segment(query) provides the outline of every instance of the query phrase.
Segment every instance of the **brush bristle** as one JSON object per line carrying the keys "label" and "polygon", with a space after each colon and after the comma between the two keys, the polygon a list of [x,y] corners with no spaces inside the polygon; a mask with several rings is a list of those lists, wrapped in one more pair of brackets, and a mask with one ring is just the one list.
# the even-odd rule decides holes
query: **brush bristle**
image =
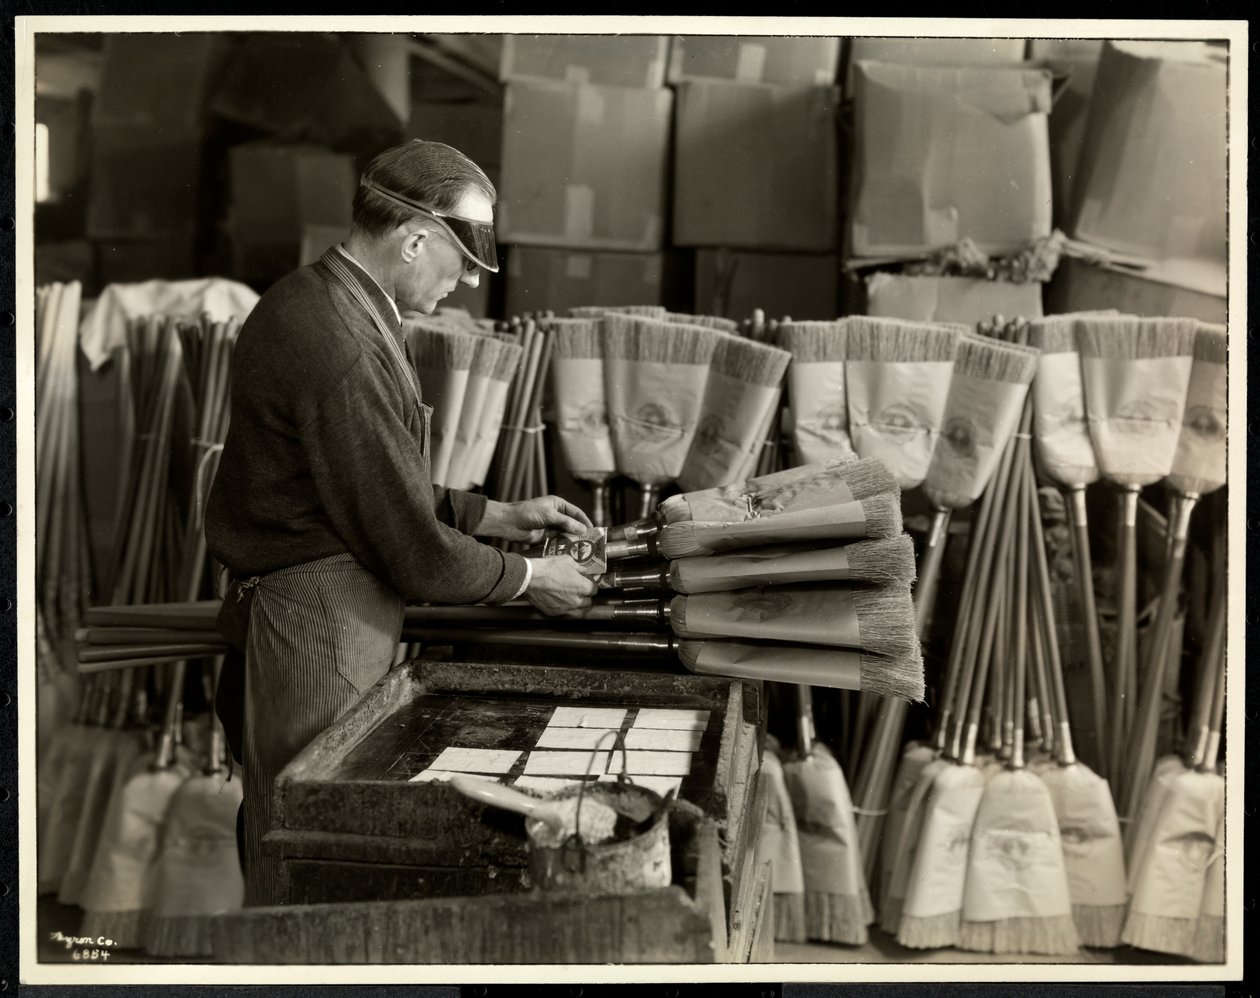
{"label": "brush bristle", "polygon": [[472,361],[470,367],[470,374],[485,377],[492,377],[496,369],[501,351],[504,343],[491,337],[477,336]]}
{"label": "brush bristle", "polygon": [[1139,318],[1118,316],[1106,317],[1078,318],[1075,325],[1078,347],[1083,357],[1103,359],[1134,360],[1194,355],[1196,332],[1196,320],[1181,318]]}
{"label": "brush bristle", "polygon": [[857,615],[862,648],[871,653],[891,657],[912,655],[918,652],[918,640],[915,627],[913,604],[908,586],[860,587],[851,588],[850,593]]}
{"label": "brush bristle", "polygon": [[805,897],[803,893],[775,893],[774,898],[774,908],[775,922],[774,939],[779,942],[802,943],[807,942],[806,924]]}
{"label": "brush bristle", "polygon": [[603,343],[599,319],[568,319],[558,318],[549,320],[544,324],[551,332],[553,340],[553,358],[578,359],[603,359]]}
{"label": "brush bristle", "polygon": [[931,916],[914,916],[903,914],[897,937],[898,942],[909,948],[928,949],[938,949],[954,946],[958,943],[961,918],[961,911],[953,911]]}
{"label": "brush bristle", "polygon": [[500,349],[495,361],[495,365],[491,375],[492,380],[505,382],[510,380],[515,374],[523,353],[523,348],[517,344],[504,341],[500,341]]}
{"label": "brush bristle", "polygon": [[684,640],[678,642],[677,651],[680,659],[687,668],[693,669],[698,661],[698,658],[703,647],[703,642],[699,641]]}
{"label": "brush bristle", "polygon": [[776,347],[736,337],[723,335],[718,341],[712,357],[711,370],[722,374],[744,384],[760,385],[773,388],[779,385],[792,357],[790,353]]}
{"label": "brush bristle", "polygon": [[855,501],[879,495],[891,494],[900,497],[900,487],[895,477],[881,461],[875,458],[862,458],[832,465],[828,468],[842,479]]}
{"label": "brush bristle", "polygon": [[1120,940],[1126,913],[1126,905],[1073,905],[1072,911],[1075,924],[1083,945],[1095,948],[1114,948],[1120,945]]}
{"label": "brush bristle", "polygon": [[926,687],[922,656],[920,654],[898,657],[888,657],[862,653],[859,659],[861,692],[919,703],[924,701]]}
{"label": "brush bristle", "polygon": [[1227,330],[1224,325],[1199,323],[1196,328],[1196,333],[1194,347],[1194,360],[1208,363],[1225,364],[1228,358]]}
{"label": "brush bristle", "polygon": [[903,528],[900,495],[895,493],[883,493],[860,500],[866,522],[866,539],[889,539],[902,534]]}
{"label": "brush bristle", "polygon": [[824,362],[844,362],[848,357],[847,344],[849,327],[845,321],[802,321],[784,323],[779,327],[777,338],[779,345],[790,353],[793,359],[801,363]]}
{"label": "brush bristle", "polygon": [[672,598],[669,604],[669,620],[671,627],[676,635],[682,638],[692,637],[687,633],[686,620],[687,597],[683,594]]}
{"label": "brush bristle", "polygon": [[708,554],[708,550],[695,541],[695,522],[690,520],[667,524],[662,528],[657,540],[658,551],[669,560],[686,557],[691,557]]}
{"label": "brush bristle", "polygon": [[1048,316],[1030,321],[1027,327],[1030,345],[1045,354],[1078,353],[1075,331],[1077,316],[1073,314]]}
{"label": "brush bristle", "polygon": [[587,306],[571,307],[568,311],[571,318],[598,319],[610,314],[621,314],[645,316],[660,319],[664,318],[667,310],[663,306],[655,305],[627,305],[623,306]]}
{"label": "brush bristle", "polygon": [[689,504],[684,495],[676,495],[663,500],[657,507],[659,513],[663,515],[667,524],[686,521],[692,518]]}
{"label": "brush bristle", "polygon": [[720,316],[681,313],[666,311],[663,317],[666,321],[699,326],[729,333],[736,333],[740,327],[736,321]]}
{"label": "brush bristle", "polygon": [[852,580],[881,585],[908,585],[916,579],[916,572],[913,539],[905,533],[885,540],[860,541],[847,545],[845,549]]}
{"label": "brush bristle", "polygon": [[103,937],[113,940],[119,949],[136,949],[141,947],[144,942],[151,913],[149,909],[137,910],[133,909],[124,911],[101,911],[89,910],[85,911],[79,931],[81,935],[93,937]]}
{"label": "brush bristle", "polygon": [[213,951],[210,927],[213,916],[205,915],[154,918],[148,929],[144,950],[153,956],[178,957],[211,956]]}
{"label": "brush bristle", "polygon": [[975,380],[1022,384],[1030,383],[1035,373],[1039,350],[997,340],[968,336],[962,336],[960,341],[954,369],[955,375],[967,377]]}
{"label": "brush bristle", "polygon": [[1135,947],[1159,952],[1187,955],[1192,954],[1197,928],[1198,918],[1169,917],[1131,909],[1128,915],[1122,935],[1122,942]]}
{"label": "brush bristle", "polygon": [[[869,921],[860,896],[820,892],[807,889],[804,896],[806,928],[809,939],[851,945],[865,945],[869,939],[867,926]],[[800,847],[804,850],[808,847],[803,840]],[[801,833],[803,839],[806,833]]]}
{"label": "brush bristle", "polygon": [[604,321],[604,357],[638,361],[706,365],[710,363],[720,334],[701,327],[663,322],[639,316],[620,314],[608,314]]}
{"label": "brush bristle", "polygon": [[471,366],[478,342],[482,338],[477,335],[452,329],[442,329],[415,324],[410,320],[406,320],[407,336],[416,365],[421,368],[443,370],[468,370]]}
{"label": "brush bristle", "polygon": [[848,361],[905,362],[954,361],[960,337],[969,328],[957,324],[912,322],[862,316],[854,316],[849,318]]}
{"label": "brush bristle", "polygon": [[959,932],[958,947],[969,951],[1002,954],[1071,955],[1079,950],[1079,940],[1071,914],[1054,917],[1016,917],[988,922],[961,921]]}

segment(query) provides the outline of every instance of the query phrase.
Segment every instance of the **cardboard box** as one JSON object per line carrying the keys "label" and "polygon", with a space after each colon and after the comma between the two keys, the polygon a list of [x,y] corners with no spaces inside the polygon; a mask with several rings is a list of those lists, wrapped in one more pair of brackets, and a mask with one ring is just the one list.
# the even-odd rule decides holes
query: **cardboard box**
{"label": "cardboard box", "polygon": [[1007,253],[1051,232],[1051,189],[1048,120],[1051,101],[1051,72],[1045,69],[1018,67],[932,67],[861,61],[856,72],[854,156],[851,171],[847,241],[851,257],[908,258],[968,237],[989,254]]}
{"label": "cardboard box", "polygon": [[1124,270],[1068,257],[1062,260],[1045,292],[1046,307],[1050,314],[1106,308],[1113,308],[1125,313],[1147,316],[1171,316],[1196,318],[1205,322],[1226,323],[1227,301],[1224,294],[1213,294]]}
{"label": "cardboard box", "polygon": [[855,37],[850,40],[844,87],[846,95],[852,95],[855,84],[855,65],[862,60],[914,65],[963,65],[1008,64],[1024,60],[1027,44],[1025,39],[1013,38],[925,38]]}
{"label": "cardboard box", "polygon": [[578,84],[592,84],[641,88],[658,88],[664,85],[669,38],[662,35],[521,35],[505,34],[503,38],[499,77],[501,81],[538,80],[563,81]]}
{"label": "cardboard box", "polygon": [[1071,235],[1109,249],[1159,260],[1227,260],[1226,219],[1226,72],[1222,50],[1191,42],[1107,42],[1100,58],[1075,186]]}
{"label": "cardboard box", "polygon": [[1104,43],[1103,39],[1081,39],[1077,38],[1057,39],[1034,39],[1028,41],[1028,58],[1033,61],[1082,60],[1098,61]]}
{"label": "cardboard box", "polygon": [[200,212],[204,141],[201,130],[163,130],[157,133],[147,125],[97,125],[94,130],[85,234],[94,239],[150,238],[178,233],[194,233]]}
{"label": "cardboard box", "polygon": [[218,85],[226,68],[232,47],[226,35],[219,33],[118,33],[105,38],[100,85],[94,100],[92,114],[95,123],[185,129],[198,126],[206,116],[211,94]]}
{"label": "cardboard box", "polygon": [[654,251],[663,247],[668,173],[668,147],[673,91],[540,82],[513,82],[505,88],[501,202],[497,212],[497,233],[499,242],[591,249]]}
{"label": "cardboard box", "polygon": [[1048,58],[1045,63],[1056,75],[1064,77],[1065,81],[1056,96],[1049,118],[1049,127],[1054,225],[1065,230],[1070,224],[1073,187],[1089,114],[1090,103],[1099,59],[1095,57],[1057,56]]}
{"label": "cardboard box", "polygon": [[908,320],[966,323],[988,321],[995,316],[1037,318],[1043,314],[1041,301],[1042,285],[1038,282],[1022,284],[961,277],[927,276],[875,273],[866,279],[867,303],[866,314]]}
{"label": "cardboard box", "polygon": [[774,83],[788,85],[831,85],[835,83],[840,53],[840,37],[692,36],[675,36],[672,41],[667,78],[668,83],[675,84],[690,80],[724,80],[745,83]]}
{"label": "cardboard box", "polygon": [[393,110],[368,78],[343,43],[331,36],[317,33],[262,33],[252,34],[235,54],[211,102],[211,111],[224,118],[291,142],[304,141],[340,150],[374,154],[401,140],[403,129]]}
{"label": "cardboard box", "polygon": [[508,253],[505,313],[516,316],[524,312],[551,309],[560,315],[570,307],[593,305],[663,304],[666,263],[664,253],[643,254],[511,246]]}
{"label": "cardboard box", "polygon": [[229,152],[234,270],[238,278],[257,281],[273,280],[298,267],[305,226],[312,225],[339,227],[342,239],[349,232],[357,180],[352,156],[308,146],[289,146],[253,143],[233,147]]}
{"label": "cardboard box", "polygon": [[679,85],[675,148],[674,245],[831,252],[838,247],[838,89],[834,87],[798,87],[720,82],[690,82]]}
{"label": "cardboard box", "polygon": [[504,113],[502,103],[471,102],[449,103],[413,102],[407,130],[407,137],[441,142],[452,146],[462,152],[488,173],[497,172],[502,153]]}
{"label": "cardboard box", "polygon": [[696,257],[694,313],[725,316],[737,320],[749,317],[756,308],[762,309],[768,318],[832,320],[838,315],[838,283],[840,268],[838,257],[829,253],[816,255],[740,252],[723,249],[697,250]]}

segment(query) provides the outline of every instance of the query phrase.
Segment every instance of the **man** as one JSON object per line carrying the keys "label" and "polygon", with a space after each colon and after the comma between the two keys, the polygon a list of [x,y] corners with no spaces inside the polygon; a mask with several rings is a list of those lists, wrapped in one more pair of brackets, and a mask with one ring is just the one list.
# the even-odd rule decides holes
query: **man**
{"label": "man", "polygon": [[566,556],[530,560],[481,543],[471,535],[538,542],[548,530],[579,531],[591,526],[584,512],[555,496],[505,505],[474,494],[432,486],[429,469],[429,416],[406,352],[398,307],[429,313],[460,283],[476,287],[480,269],[497,270],[493,231],[494,187],[475,163],[447,145],[416,140],[379,154],[369,165],[354,199],[351,236],[316,262],[278,281],[258,302],[240,332],[232,362],[232,421],[205,517],[208,547],[235,579],[224,599],[221,627],[244,652],[242,737],[238,741],[244,773],[243,831],[247,905],[273,901],[275,862],[261,852],[275,776],[306,744],[343,713],[388,670],[398,646],[405,602],[501,603],[522,595],[550,615],[588,605],[597,585]]}

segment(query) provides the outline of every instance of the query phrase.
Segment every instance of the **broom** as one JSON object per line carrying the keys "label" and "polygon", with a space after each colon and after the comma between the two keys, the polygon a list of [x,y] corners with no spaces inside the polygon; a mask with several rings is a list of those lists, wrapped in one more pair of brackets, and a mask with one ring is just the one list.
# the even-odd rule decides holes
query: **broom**
{"label": "broom", "polygon": [[[1033,533],[1034,629],[1031,643],[1035,660],[1044,656],[1048,670],[1046,698],[1058,720],[1054,741],[1055,764],[1042,769],[1041,777],[1051,796],[1057,821],[1067,875],[1072,915],[1080,941],[1088,947],[1113,947],[1119,945],[1127,899],[1123,842],[1112,794],[1106,781],[1075,758],[1065,684],[1053,617],[1049,574],[1038,508],[1034,507],[1029,518]],[[1053,730],[1048,719],[1045,730]]]}
{"label": "broom", "polygon": [[810,686],[798,684],[798,758],[783,764],[783,773],[797,821],[804,886],[806,934],[809,939],[860,945],[868,941],[867,927],[874,917],[862,870],[863,865],[857,847],[851,799],[841,769],[825,745],[815,740]]}
{"label": "broom", "polygon": [[758,848],[770,858],[772,887],[774,898],[774,937],[776,941],[802,943],[807,941],[804,884],[804,880],[796,821],[791,799],[788,793],[777,741],[768,735],[761,768],[766,787],[767,807],[762,824]]}
{"label": "broom", "polygon": [[678,478],[696,431],[711,361],[720,333],[700,327],[665,323],[611,312],[604,320],[604,370],[611,436],[619,470],[639,483],[641,491],[640,517],[650,516],[660,488]]}
{"label": "broom", "polygon": [[691,491],[734,484],[741,481],[740,473],[763,442],[766,417],[777,407],[780,385],[792,355],[775,347],[741,339],[732,335],[721,335],[717,340],[712,356],[696,431],[678,477],[679,487]]}
{"label": "broom", "polygon": [[[150,881],[149,906],[152,912],[145,936],[145,951],[157,956],[211,956],[211,921],[213,917],[238,908],[243,904],[244,885],[236,839],[237,814],[242,798],[241,780],[225,779],[223,736],[213,709],[207,712],[210,734],[205,764],[200,774],[188,778],[173,795],[164,827],[160,854]],[[214,704],[215,677],[207,693],[207,703]],[[222,662],[216,659],[213,669],[216,678]]]}
{"label": "broom", "polygon": [[[1076,328],[1089,429],[1102,474],[1121,489],[1119,508],[1117,627],[1111,749],[1108,754],[1114,765],[1121,763],[1129,740],[1136,684],[1136,514],[1139,489],[1167,477],[1176,451],[1194,350],[1195,330],[1191,320],[1137,319],[1095,317],[1077,320]],[[1121,816],[1130,817],[1129,802],[1122,797]]]}
{"label": "broom", "polygon": [[551,373],[558,434],[562,452],[573,477],[587,484],[593,492],[592,521],[597,526],[608,526],[608,481],[618,472],[609,431],[603,356],[603,337],[600,320],[590,319],[556,319],[548,323],[554,339]]}
{"label": "broom", "polygon": [[885,540],[859,541],[844,545],[819,549],[811,545],[776,545],[705,557],[677,559],[662,565],[640,568],[611,568],[600,583],[609,588],[667,590],[686,595],[743,589],[756,586],[811,582],[851,582],[893,586],[909,586],[914,580],[913,543],[905,534]]}
{"label": "broom", "polygon": [[738,332],[740,325],[736,321],[722,316],[700,315],[666,311],[661,316],[665,321],[707,327],[721,332],[734,334]]}
{"label": "broom", "polygon": [[1099,471],[1086,420],[1080,359],[1075,333],[1075,320],[1090,314],[1063,314],[1029,322],[1029,342],[1043,352],[1032,387],[1036,452],[1043,472],[1065,491],[1065,504],[1072,534],[1073,556],[1090,681],[1095,765],[1103,772],[1110,772],[1105,734],[1107,692],[1093,583],[1086,503],[1086,487],[1099,479]]}
{"label": "broom", "polygon": [[471,488],[481,488],[486,482],[502,432],[510,386],[521,362],[522,350],[519,345],[499,340],[491,340],[499,345],[494,365],[490,373],[481,419],[477,429],[474,453],[469,459],[469,482]]}
{"label": "broom", "polygon": [[1123,942],[1145,949],[1190,956],[1195,953],[1208,869],[1218,845],[1216,837],[1224,814],[1224,779],[1215,771],[1225,702],[1225,666],[1223,654],[1217,654],[1211,710],[1211,734],[1205,758],[1198,767],[1176,776],[1169,786],[1136,871],[1133,894],[1122,937]]}
{"label": "broom", "polygon": [[[924,479],[924,489],[935,510],[919,568],[915,596],[917,633],[922,637],[932,614],[951,510],[970,506],[983,492],[1016,425],[1036,366],[1036,352],[1027,348],[968,336],[960,338],[942,423],[941,445],[935,448]],[[881,705],[855,780],[860,845],[864,855],[874,858],[906,716],[904,704],[889,702]]]}
{"label": "broom", "polygon": [[600,319],[609,314],[615,314],[639,316],[663,321],[668,313],[664,306],[645,304],[637,305],[607,306],[580,306],[568,308],[569,316],[573,318],[590,319]]}
{"label": "broom", "polygon": [[452,328],[445,328],[430,321],[405,319],[404,334],[421,386],[422,397],[432,407],[431,430],[431,478],[435,485],[447,485],[452,460],[455,454],[462,407],[479,338]]}
{"label": "broom", "polygon": [[1132,816],[1136,809],[1136,801],[1154,762],[1167,663],[1170,658],[1178,657],[1172,638],[1191,513],[1200,497],[1224,485],[1226,474],[1226,328],[1200,324],[1194,339],[1194,356],[1186,398],[1185,413],[1168,481],[1174,492],[1174,514],[1169,534],[1171,546],[1165,565],[1163,584],[1142,682],[1141,698],[1138,707],[1138,736],[1135,750],[1124,758],[1128,765],[1122,765],[1122,813]]}
{"label": "broom", "polygon": [[1224,963],[1226,955],[1225,889],[1225,834],[1224,813],[1223,809],[1215,837],[1215,847],[1210,857],[1205,878],[1205,886],[1195,936],[1187,955],[1202,963]]}
{"label": "broom", "polygon": [[478,435],[490,385],[490,377],[504,343],[493,337],[471,335],[470,340],[471,351],[463,394],[455,420],[454,439],[447,465],[444,483],[448,488],[469,489],[472,478],[471,462],[478,456],[474,453],[478,443]]}
{"label": "broom", "polygon": [[979,952],[1070,954],[1080,945],[1075,928],[1057,820],[1049,791],[1039,778],[1025,769],[1023,750],[1023,710],[1027,653],[1027,593],[1030,520],[1038,516],[1031,466],[1025,463],[1015,469],[1017,503],[1023,508],[1011,525],[1016,532],[1014,576],[1011,704],[1019,707],[1013,710],[1011,752],[1005,771],[993,776],[984,786],[972,828],[958,940],[959,947]]}
{"label": "broom", "polygon": [[845,397],[845,366],[848,323],[844,320],[833,322],[786,322],[779,329],[779,344],[791,354],[792,362],[788,370],[788,398],[793,417],[792,438],[798,464],[808,464],[849,457],[855,453],[848,433],[848,416]]}

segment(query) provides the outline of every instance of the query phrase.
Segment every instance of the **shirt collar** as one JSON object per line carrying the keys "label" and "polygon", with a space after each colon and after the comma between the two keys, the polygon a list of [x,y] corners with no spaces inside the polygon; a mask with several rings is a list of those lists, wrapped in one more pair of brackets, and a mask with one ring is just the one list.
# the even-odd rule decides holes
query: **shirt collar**
{"label": "shirt collar", "polygon": [[337,244],[336,249],[348,260],[367,276],[390,304],[399,323],[401,324],[401,315],[396,303],[392,297],[386,293],[369,271],[347,251],[343,244]]}

